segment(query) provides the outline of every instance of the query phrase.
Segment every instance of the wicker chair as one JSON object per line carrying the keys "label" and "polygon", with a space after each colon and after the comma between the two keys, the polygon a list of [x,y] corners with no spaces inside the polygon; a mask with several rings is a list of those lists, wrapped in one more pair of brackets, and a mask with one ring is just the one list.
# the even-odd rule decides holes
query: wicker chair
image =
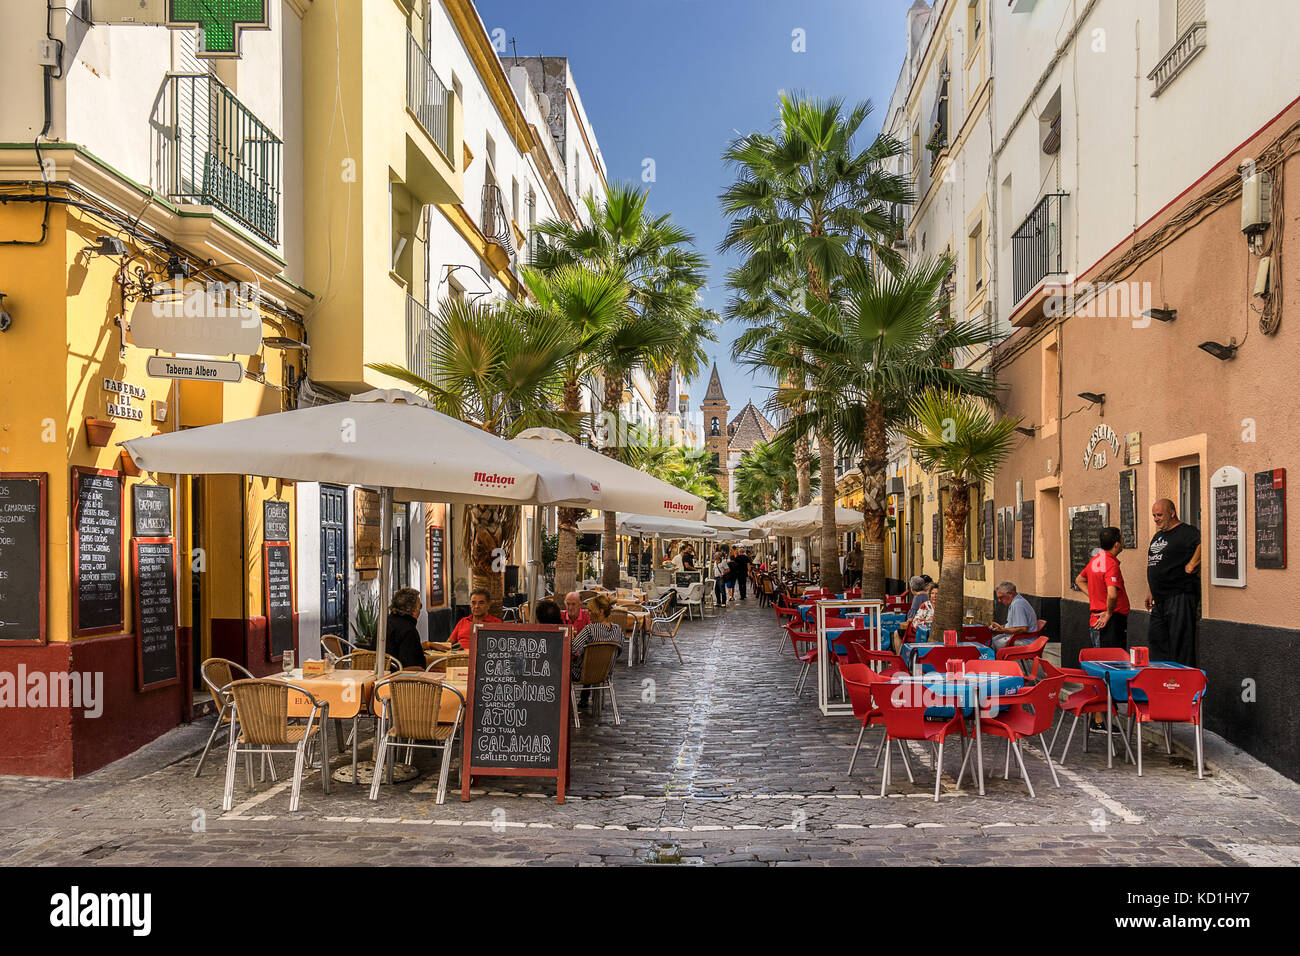
{"label": "wicker chair", "polygon": [[[336,666],[340,669],[346,669],[366,671],[374,671],[376,664],[376,650],[356,650],[336,660]],[[391,655],[386,654],[388,661],[388,670],[391,672],[403,670],[399,660]]]}
{"label": "wicker chair", "polygon": [[218,732],[223,728],[229,729],[231,724],[230,713],[232,703],[227,687],[238,677],[250,678],[254,676],[239,664],[222,658],[211,658],[202,663],[200,672],[203,680],[211,692],[214,701],[219,707],[218,716],[201,756],[194,775],[198,778]]}
{"label": "wicker chair", "polygon": [[424,671],[431,673],[445,673],[449,667],[461,667],[468,666],[469,660],[468,653],[461,651],[443,653],[429,662]]}
{"label": "wicker chair", "polygon": [[686,615],[687,607],[681,607],[669,616],[654,616],[650,627],[649,636],[659,636],[662,644],[666,641],[671,641],[679,659],[679,663],[684,663],[675,639],[682,619]]}
{"label": "wicker chair", "polygon": [[[387,677],[376,683],[376,699],[382,699],[383,733],[376,750],[375,765],[370,793],[370,800],[376,800],[390,750],[395,747],[442,750],[442,757],[436,803],[444,803],[452,746],[464,712],[465,700],[458,690],[428,675],[404,672]],[[438,721],[443,693],[453,693],[460,701],[455,719],[449,724]],[[387,688],[387,695],[379,698],[380,688]]]}
{"label": "wicker chair", "polygon": [[[325,793],[330,793],[329,752],[328,735],[320,732],[324,722],[328,720],[328,702],[318,701],[308,690],[284,681],[254,678],[233,681],[229,686],[232,702],[232,729],[229,745],[222,810],[229,811],[232,806],[237,757],[239,753],[293,753],[295,757],[294,775],[289,808],[292,813],[298,809],[308,745],[318,739],[321,747],[322,786]],[[311,701],[312,709],[305,724],[291,724],[288,712],[288,696],[291,689]]]}
{"label": "wicker chair", "polygon": [[355,653],[357,649],[349,642],[335,635],[322,635],[320,639],[322,650],[328,655],[331,660],[337,661],[344,657]]}
{"label": "wicker chair", "polygon": [[[620,649],[620,644],[616,641],[593,641],[583,646],[579,669],[579,677],[571,683],[572,710],[575,727],[580,727],[578,712],[578,692],[579,688],[585,691],[601,691],[608,690],[613,708],[616,726],[621,723],[612,680],[612,674],[616,657]],[[603,698],[598,698],[596,713],[598,722]]]}

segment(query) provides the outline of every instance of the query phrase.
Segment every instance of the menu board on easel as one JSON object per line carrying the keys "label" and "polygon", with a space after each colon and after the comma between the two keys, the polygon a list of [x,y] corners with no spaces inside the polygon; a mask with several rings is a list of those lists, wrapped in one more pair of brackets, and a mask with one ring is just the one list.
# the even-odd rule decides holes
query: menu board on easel
{"label": "menu board on easel", "polygon": [[556,777],[558,802],[563,804],[568,774],[568,730],[570,691],[570,635],[566,628],[548,625],[489,624],[479,627],[471,641],[462,764],[462,801],[468,801],[474,775]]}
{"label": "menu board on easel", "polygon": [[1260,569],[1283,569],[1287,568],[1286,537],[1286,469],[1274,469],[1254,474],[1254,487],[1255,568]]}
{"label": "menu board on easel", "polygon": [[9,645],[45,643],[46,635],[46,569],[47,475],[43,473],[0,473],[0,641]]}
{"label": "menu board on easel", "polygon": [[294,649],[293,616],[293,589],[291,551],[290,545],[267,543],[264,547],[264,595],[267,624],[269,658],[273,660]]}
{"label": "menu board on easel", "polygon": [[177,632],[176,554],[174,539],[169,538],[153,540],[133,538],[131,543],[134,591],[134,614],[137,651],[137,670],[138,686],[141,691],[169,685],[179,680],[179,666]]}
{"label": "menu board on easel", "polygon": [[1210,481],[1213,536],[1211,570],[1211,584],[1217,586],[1246,587],[1246,573],[1244,547],[1246,502],[1245,473],[1234,466],[1224,466],[1214,473]]}
{"label": "menu board on easel", "polygon": [[122,477],[115,471],[75,468],[73,472],[73,574],[76,590],[73,606],[74,633],[78,636],[108,633],[120,630],[124,624],[123,523],[124,491]]}

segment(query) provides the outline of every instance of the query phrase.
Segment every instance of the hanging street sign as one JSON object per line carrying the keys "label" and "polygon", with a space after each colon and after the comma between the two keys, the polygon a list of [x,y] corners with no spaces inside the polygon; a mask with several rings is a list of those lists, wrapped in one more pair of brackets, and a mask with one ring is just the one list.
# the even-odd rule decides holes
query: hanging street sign
{"label": "hanging street sign", "polygon": [[159,378],[210,381],[236,383],[242,380],[244,369],[240,362],[228,360],[206,360],[170,357],[171,356],[152,356],[147,359],[146,371],[149,376]]}

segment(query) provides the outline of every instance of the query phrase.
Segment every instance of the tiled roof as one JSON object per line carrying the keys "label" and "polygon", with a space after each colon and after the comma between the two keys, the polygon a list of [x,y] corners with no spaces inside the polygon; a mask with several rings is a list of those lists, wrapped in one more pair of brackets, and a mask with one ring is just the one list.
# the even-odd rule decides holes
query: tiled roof
{"label": "tiled roof", "polygon": [[733,452],[742,452],[750,450],[757,442],[770,440],[776,433],[777,428],[749,401],[727,427],[731,435],[729,450]]}
{"label": "tiled roof", "polygon": [[712,367],[710,378],[706,393],[704,398],[704,402],[726,402],[715,361]]}

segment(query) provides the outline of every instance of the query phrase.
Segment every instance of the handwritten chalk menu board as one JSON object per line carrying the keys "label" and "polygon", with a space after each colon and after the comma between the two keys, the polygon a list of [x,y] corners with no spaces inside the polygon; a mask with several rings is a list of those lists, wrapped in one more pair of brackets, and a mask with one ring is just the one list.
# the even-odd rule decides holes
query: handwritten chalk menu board
{"label": "handwritten chalk menu board", "polygon": [[381,520],[381,503],[380,496],[377,492],[361,488],[354,488],[354,569],[360,571],[378,571],[380,564]]}
{"label": "handwritten chalk menu board", "polygon": [[1035,508],[1035,503],[1031,500],[1022,503],[1021,558],[1032,559],[1034,554]]}
{"label": "handwritten chalk menu board", "polygon": [[0,473],[0,641],[42,643],[46,636],[46,528],[47,476],[43,473]]}
{"label": "handwritten chalk menu board", "polygon": [[174,541],[155,541],[132,539],[135,632],[137,643],[137,666],[139,689],[145,690],[174,683],[179,679],[177,629],[176,558]]}
{"label": "handwritten chalk menu board", "polygon": [[995,525],[996,517],[995,506],[993,500],[986,500],[983,506],[983,553],[985,560],[993,560],[995,556]]}
{"label": "handwritten chalk menu board", "polygon": [[936,561],[941,561],[941,515],[937,512],[932,515],[931,530],[932,554],[932,559]]}
{"label": "handwritten chalk menu board", "polygon": [[696,571],[675,572],[675,587],[688,587],[696,583],[702,582],[702,572]]}
{"label": "handwritten chalk menu board", "polygon": [[1083,569],[1094,552],[1100,547],[1099,536],[1101,530],[1109,524],[1109,504],[1103,504],[1070,507],[1069,512],[1069,543],[1070,565],[1069,583],[1072,589],[1078,590],[1075,580]]}
{"label": "handwritten chalk menu board", "polygon": [[73,605],[75,634],[82,635],[105,633],[120,629],[124,622],[123,546],[122,526],[124,493],[121,475],[110,471],[73,469],[73,554],[76,597]]}
{"label": "handwritten chalk menu board", "polygon": [[998,508],[996,514],[996,542],[997,560],[1008,560],[1008,548],[1006,518],[1006,508]]}
{"label": "handwritten chalk menu board", "polygon": [[1245,473],[1241,470],[1232,466],[1224,466],[1213,474],[1210,481],[1210,492],[1213,521],[1213,546],[1210,584],[1220,586],[1245,587],[1245,555],[1244,551],[1246,503]]}
{"label": "handwritten chalk menu board", "polygon": [[166,486],[141,484],[137,484],[132,487],[132,536],[143,538],[167,538],[173,536],[171,488]]}
{"label": "handwritten chalk menu board", "polygon": [[563,803],[567,783],[570,664],[570,638],[567,629],[548,625],[515,625],[493,624],[479,628],[472,640],[469,661],[466,729],[462,762],[462,801],[468,801],[473,775],[554,776],[557,780],[557,802]]}
{"label": "handwritten chalk menu board", "polygon": [[1138,548],[1137,535],[1136,506],[1136,470],[1130,469],[1121,472],[1119,479],[1119,512],[1120,520],[1119,527],[1124,548],[1133,549]]}
{"label": "handwritten chalk menu board", "polygon": [[264,544],[264,565],[265,605],[268,633],[268,652],[270,659],[279,658],[283,653],[294,649],[293,619],[293,595],[291,549],[288,544]]}
{"label": "handwritten chalk menu board", "polygon": [[1259,569],[1286,569],[1286,534],[1285,469],[1275,469],[1254,474],[1254,489],[1255,567]]}
{"label": "handwritten chalk menu board", "polygon": [[290,506],[288,501],[266,500],[263,503],[263,537],[265,542],[290,542]]}
{"label": "handwritten chalk menu board", "polygon": [[446,601],[444,574],[444,528],[429,525],[426,529],[426,552],[428,583],[428,606],[432,608],[441,607]]}

